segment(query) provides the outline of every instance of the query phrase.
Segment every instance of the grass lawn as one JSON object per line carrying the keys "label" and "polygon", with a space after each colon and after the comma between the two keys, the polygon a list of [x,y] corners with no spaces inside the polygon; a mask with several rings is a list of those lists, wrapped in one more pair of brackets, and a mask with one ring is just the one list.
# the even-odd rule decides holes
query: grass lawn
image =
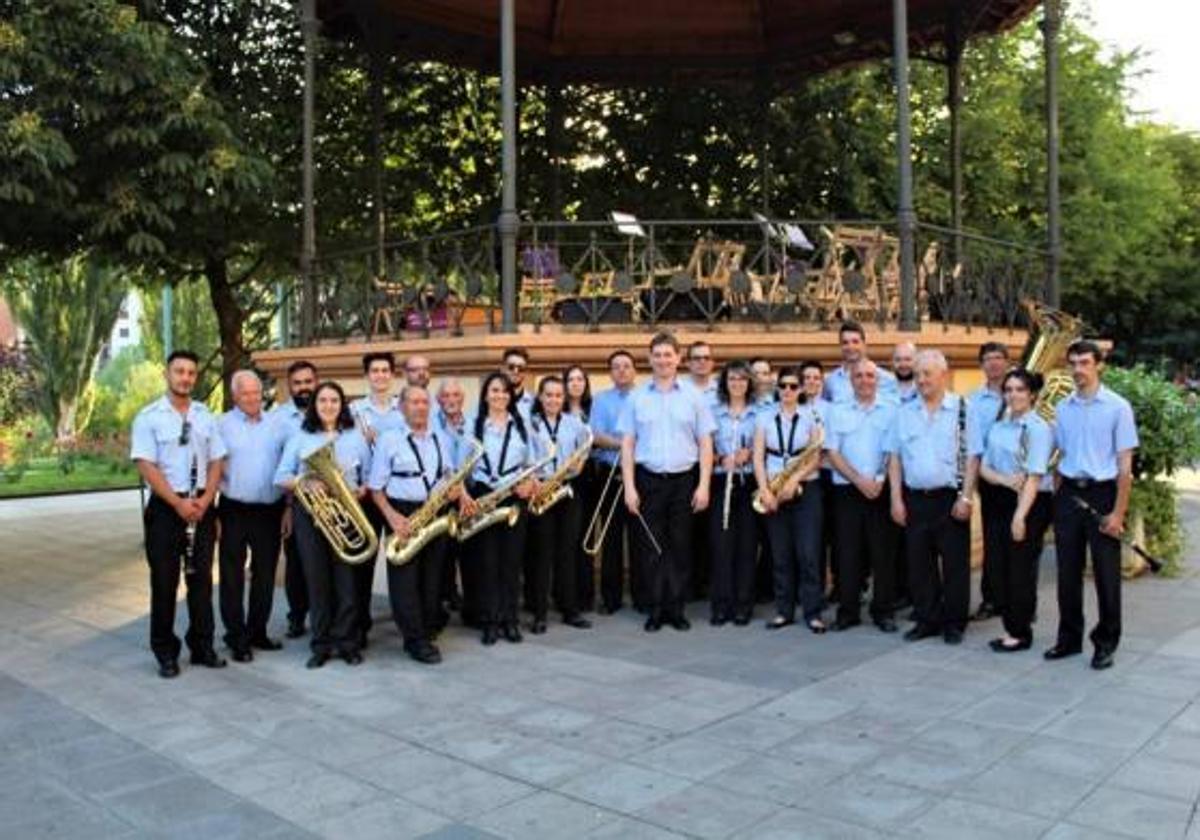
{"label": "grass lawn", "polygon": [[138,475],[132,465],[114,472],[111,464],[87,459],[78,460],[73,471],[65,476],[59,468],[57,459],[51,458],[34,459],[30,466],[18,480],[10,481],[0,478],[0,498],[61,492],[83,492],[102,489],[137,487]]}

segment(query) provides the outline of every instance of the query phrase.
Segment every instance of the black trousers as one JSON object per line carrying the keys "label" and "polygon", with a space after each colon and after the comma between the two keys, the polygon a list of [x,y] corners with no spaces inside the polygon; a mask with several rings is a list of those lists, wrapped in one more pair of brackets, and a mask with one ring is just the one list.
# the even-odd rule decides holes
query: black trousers
{"label": "black trousers", "polygon": [[1075,495],[1087,502],[1102,515],[1110,514],[1115,503],[1117,490],[1115,481],[1094,483],[1084,488],[1076,487],[1065,480],[1054,498],[1054,520],[1058,576],[1057,592],[1060,615],[1058,641],[1062,646],[1077,647],[1082,644],[1084,621],[1082,588],[1087,549],[1090,548],[1100,618],[1089,637],[1098,650],[1116,651],[1121,633],[1121,548],[1118,540],[1100,533],[1098,524],[1072,500]]}
{"label": "black trousers", "polygon": [[298,552],[308,586],[309,609],[311,618],[311,648],[314,653],[350,653],[359,651],[359,642],[355,568],[337,559],[324,536],[319,532],[310,516],[299,503],[293,503],[294,531]]}
{"label": "black trousers", "polygon": [[951,514],[958,492],[951,488],[927,491],[904,488],[904,497],[907,513],[907,526],[905,530],[905,548],[908,564],[910,588],[914,605],[914,620],[919,624],[938,629],[963,631],[967,625],[970,596],[970,522],[955,519]]}
{"label": "black trousers", "polygon": [[[186,540],[186,523],[167,503],[156,496],[152,496],[144,513],[146,554],[150,572],[150,643],[152,651],[159,660],[176,659],[179,655],[182,645],[174,630],[177,594],[183,563]],[[202,653],[212,649],[214,641],[214,619],[212,605],[212,564],[214,548],[216,512],[210,507],[196,529],[193,558],[194,574],[184,576],[186,583],[189,626],[184,638],[192,653]]]}
{"label": "black trousers", "polygon": [[[281,538],[282,501],[270,504],[245,503],[223,496],[219,503],[218,514],[221,527],[219,542],[219,599],[222,622],[225,629],[224,641],[232,649],[246,648],[251,641],[265,640],[272,607]],[[248,618],[244,605],[247,552],[249,556],[250,584]]]}
{"label": "black trousers", "polygon": [[692,540],[694,527],[691,501],[698,482],[698,469],[671,474],[657,473],[638,467],[634,476],[642,515],[662,551],[661,556],[656,552],[644,528],[639,525],[633,528],[633,549],[630,556],[643,567],[647,581],[646,607],[651,616],[667,620],[683,616],[689,589],[693,552]]}
{"label": "black trousers", "polygon": [[[526,546],[527,516],[523,510],[515,525],[511,527],[502,522],[484,530],[463,544],[462,565],[465,573],[464,580],[470,580],[470,599],[477,608],[476,622],[482,627],[516,625],[522,566]],[[473,497],[478,498],[490,489],[476,484],[470,490]],[[507,504],[520,504],[514,499],[510,499]]]}
{"label": "black trousers", "polygon": [[[833,488],[832,473],[831,469],[821,468],[818,474],[824,503],[822,513],[822,542],[820,552],[820,578],[823,594],[827,585],[834,598],[840,590],[838,580],[839,574],[834,537],[836,533],[833,508],[828,502],[832,497]],[[865,568],[863,578],[869,575],[871,569]]]}
{"label": "black trousers", "polygon": [[[388,587],[392,616],[406,644],[433,639],[441,627],[441,604],[442,564],[448,539],[443,535],[431,541],[408,563],[398,566],[389,563],[387,567]],[[389,498],[389,504],[407,518],[420,507],[420,503]]]}
{"label": "black trousers", "polygon": [[749,617],[753,611],[756,585],[757,517],[752,508],[752,501],[756,483],[751,476],[734,476],[729,509],[729,528],[724,528],[724,499],[729,476],[723,473],[714,474],[708,514],[707,542],[711,549],[710,602],[713,616],[718,618]]}
{"label": "black trousers", "polygon": [[[691,515],[692,523],[692,543],[691,564],[689,572],[689,587],[687,600],[702,600],[709,596],[710,581],[709,574],[713,560],[713,551],[708,539],[710,534],[709,510]],[[710,510],[712,505],[712,496],[710,496]]]}
{"label": "black trousers", "polygon": [[[355,597],[358,631],[364,641],[373,625],[371,610],[373,596],[372,587],[378,554],[376,553],[361,563],[353,566],[355,578]],[[382,532],[385,526],[385,518],[370,498],[363,500],[362,506],[373,531],[378,535]]]}
{"label": "black trousers", "polygon": [[860,596],[863,582],[868,569],[873,579],[870,613],[874,621],[890,619],[894,613],[896,568],[894,526],[890,519],[889,506],[889,492],[886,485],[877,499],[867,499],[854,485],[833,485],[832,503],[835,538],[835,557],[837,570],[838,620],[845,622],[857,621],[860,616]]}
{"label": "black trousers", "polygon": [[295,538],[293,520],[293,533],[285,539],[283,544],[285,564],[285,574],[284,578],[285,592],[289,606],[288,617],[289,623],[302,625],[306,620],[309,610],[308,587]]}
{"label": "black trousers", "polygon": [[[1000,578],[997,565],[1004,562],[1005,543],[1011,541],[1011,516],[1015,507],[1007,507],[1007,500],[1003,499],[1004,494],[1015,492],[1004,487],[981,481],[978,486],[980,499],[983,536],[983,561],[980,582],[981,602],[991,604],[997,613],[1004,613],[1006,606],[1006,588]],[[1007,518],[997,511],[1002,508],[1008,510]]]}
{"label": "black trousers", "polygon": [[806,621],[820,618],[823,599],[822,560],[823,536],[823,502],[820,480],[804,481],[801,496],[781,505],[775,513],[767,516],[773,560],[776,614],[793,620],[798,603]]}
{"label": "black trousers", "polygon": [[582,503],[578,496],[560,502],[543,515],[529,517],[527,557],[533,558],[531,579],[527,581],[533,597],[527,605],[536,620],[545,621],[552,591],[556,607],[565,619],[579,615],[578,586],[578,554],[571,549],[579,545]]}
{"label": "black trousers", "polygon": [[990,485],[993,494],[990,515],[996,519],[992,526],[1000,535],[994,560],[993,581],[1002,596],[1005,607],[1002,615],[1005,632],[1013,638],[1024,640],[1032,640],[1032,619],[1036,601],[1039,559],[1044,543],[1044,536],[1053,516],[1052,494],[1048,491],[1039,493],[1026,518],[1026,538],[1018,543],[1012,540],[1011,524],[1018,502],[1018,492],[1005,487]]}
{"label": "black trousers", "polygon": [[[606,533],[601,555],[601,596],[604,606],[611,611],[621,607],[623,603],[626,584],[626,540],[631,518],[622,500],[618,500]],[[634,605],[640,608],[644,607],[647,597],[640,557],[633,538],[631,536],[629,558],[629,586]],[[614,477],[614,482],[621,482],[620,474]],[[610,489],[609,493],[618,492],[619,489]],[[607,508],[600,515],[607,516]]]}
{"label": "black trousers", "polygon": [[449,602],[458,601],[461,606],[461,591],[459,581],[459,545],[456,540],[449,540],[445,543],[443,556],[440,595],[440,599]]}
{"label": "black trousers", "polygon": [[[594,610],[596,597],[596,570],[593,558],[583,550],[582,536],[594,513],[598,502],[598,494],[607,473],[601,474],[600,464],[590,459],[573,483],[576,488],[579,507],[579,529],[576,542],[577,569],[576,574],[577,606],[580,611],[587,612]],[[615,483],[619,476],[614,478]]]}

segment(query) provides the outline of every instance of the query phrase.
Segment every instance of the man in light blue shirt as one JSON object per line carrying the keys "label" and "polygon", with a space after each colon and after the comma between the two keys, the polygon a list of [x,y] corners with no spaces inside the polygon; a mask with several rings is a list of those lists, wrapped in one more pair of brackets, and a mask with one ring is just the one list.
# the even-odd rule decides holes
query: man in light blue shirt
{"label": "man in light blue shirt", "polygon": [[512,387],[517,409],[526,425],[528,424],[535,397],[531,390],[525,387],[527,372],[529,365],[529,353],[524,347],[512,347],[504,350],[503,361],[503,370]]}
{"label": "man in light blue shirt", "polygon": [[1056,644],[1045,652],[1046,659],[1054,660],[1081,653],[1084,627],[1082,587],[1086,557],[1090,547],[1100,619],[1089,636],[1095,648],[1091,666],[1099,671],[1111,667],[1121,634],[1121,551],[1119,539],[1123,533],[1133,479],[1133,454],[1139,443],[1133,411],[1128,401],[1101,385],[1104,355],[1096,343],[1084,340],[1072,343],[1067,355],[1076,390],[1056,406],[1055,441],[1062,455],[1057,470],[1054,522],[1058,571],[1058,599],[1060,619]]}
{"label": "man in light blue shirt", "polygon": [[[283,495],[273,480],[286,438],[284,426],[270,422],[263,411],[262,381],[252,370],[239,370],[230,379],[230,392],[236,406],[220,418],[219,430],[228,452],[222,479],[218,513],[221,525],[219,544],[220,608],[226,641],[236,662],[250,662],[253,658],[252,648],[277,651],[283,645],[267,636],[275,583],[275,573],[282,540]],[[248,617],[243,603],[247,554],[249,558],[251,580]]]}
{"label": "man in light blue shirt", "polygon": [[178,677],[181,642],[174,632],[176,598],[181,568],[185,571],[189,624],[186,639],[193,665],[221,668],[227,663],[214,650],[214,624],[212,606],[212,566],[216,516],[212,504],[219,487],[226,450],[215,419],[205,405],[190,398],[198,376],[198,357],[190,351],[178,350],[168,356],[166,370],[167,393],[141,410],[133,421],[130,456],[152,493],[144,515],[146,553],[151,573],[150,642],[162,678]]}
{"label": "man in light blue shirt", "polygon": [[902,405],[919,397],[916,387],[915,378],[915,358],[918,351],[915,344],[908,341],[896,343],[893,349],[892,360],[892,372],[896,378],[897,384],[897,398]]}
{"label": "man in light blue shirt", "polygon": [[[1001,414],[1004,404],[1001,388],[1006,373],[1010,366],[1007,347],[1000,342],[988,341],[980,346],[978,356],[985,382],[968,396],[968,409],[972,418],[969,454],[977,468],[984,450],[987,434]],[[1003,614],[1006,608],[1004,588],[998,578],[996,568],[1006,544],[1005,535],[1008,525],[995,512],[1004,503],[1002,498],[1003,490],[987,482],[980,482],[978,486],[983,527],[983,564],[980,582],[981,604],[972,619],[983,620]]]}
{"label": "man in light blue shirt", "polygon": [[622,439],[622,472],[626,507],[631,515],[643,519],[644,529],[635,529],[641,558],[651,572],[650,613],[644,629],[655,633],[665,621],[680,631],[691,628],[684,611],[692,553],[692,514],[707,509],[713,460],[712,434],[716,428],[710,410],[700,392],[677,379],[680,352],[677,340],[670,333],[657,333],[650,342],[651,381],[633,390],[616,428]]}
{"label": "man in light blue shirt", "polygon": [[[373,446],[379,437],[387,431],[404,428],[404,418],[393,395],[394,371],[395,363],[393,354],[389,352],[371,352],[363,356],[362,363],[368,386],[368,394],[350,403],[350,411],[367,442]],[[372,524],[382,524],[381,519]]]}
{"label": "man in light blue shirt", "polygon": [[[824,384],[824,399],[831,403],[836,404],[852,402],[854,398],[854,391],[851,379],[850,366],[867,355],[867,345],[864,327],[854,321],[844,321],[839,329],[839,341],[843,364],[827,375]],[[887,401],[899,402],[896,378],[886,370],[878,369],[878,394]]]}
{"label": "man in light blue shirt", "polygon": [[[456,469],[471,452],[465,440],[469,432],[464,408],[465,392],[459,380],[451,378],[442,380],[437,391],[438,408],[434,414],[432,425],[450,445],[452,466]],[[441,598],[451,610],[457,611],[464,607],[458,581],[459,573],[460,544],[455,539],[446,542],[442,566]],[[445,621],[447,616],[443,610],[440,620]]]}
{"label": "man in light blue shirt", "polygon": [[687,361],[689,372],[688,382],[694,386],[700,392],[711,409],[715,407],[718,401],[718,378],[714,371],[714,358],[712,348],[706,341],[694,341],[687,350]]}

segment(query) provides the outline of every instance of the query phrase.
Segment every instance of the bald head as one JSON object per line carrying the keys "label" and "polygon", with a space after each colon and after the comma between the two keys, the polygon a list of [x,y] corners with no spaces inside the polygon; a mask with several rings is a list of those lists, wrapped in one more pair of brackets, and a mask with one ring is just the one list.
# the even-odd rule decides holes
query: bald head
{"label": "bald head", "polygon": [[918,350],[914,343],[905,341],[894,346],[892,357],[892,369],[897,379],[902,382],[911,381],[915,373],[915,361]]}

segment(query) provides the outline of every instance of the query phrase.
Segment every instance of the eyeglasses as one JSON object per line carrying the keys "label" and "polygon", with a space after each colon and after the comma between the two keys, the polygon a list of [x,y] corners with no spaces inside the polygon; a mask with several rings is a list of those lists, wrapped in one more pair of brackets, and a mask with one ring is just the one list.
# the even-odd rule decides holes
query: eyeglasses
{"label": "eyeglasses", "polygon": [[189,444],[191,429],[191,424],[188,419],[184,419],[181,430],[180,436],[178,442],[178,446],[185,446]]}
{"label": "eyeglasses", "polygon": [[791,381],[783,382],[778,383],[778,388],[781,390],[786,390],[790,391],[793,390],[797,391],[801,389],[800,383]]}
{"label": "eyeglasses", "polygon": [[710,355],[695,355],[690,357],[689,361],[696,362],[711,361],[713,357]]}
{"label": "eyeglasses", "polygon": [[514,372],[520,372],[525,370],[526,365],[519,363],[508,363],[506,366],[507,370]]}

